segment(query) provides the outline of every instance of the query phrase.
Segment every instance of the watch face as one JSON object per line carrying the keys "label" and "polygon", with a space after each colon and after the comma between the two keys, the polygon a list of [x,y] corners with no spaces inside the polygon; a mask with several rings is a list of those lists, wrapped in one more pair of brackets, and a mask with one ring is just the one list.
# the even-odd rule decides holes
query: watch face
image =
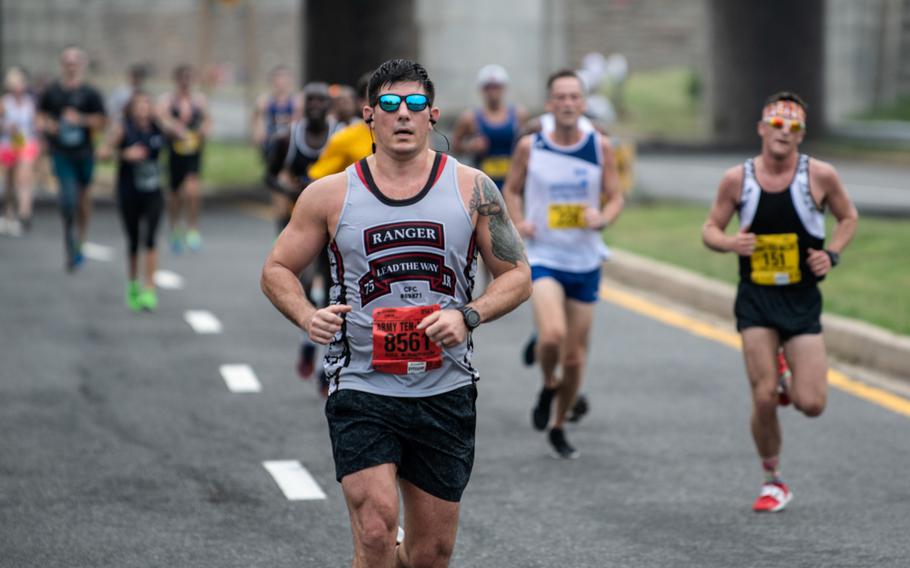
{"label": "watch face", "polygon": [[471,329],[475,328],[479,325],[480,321],[480,316],[476,311],[471,308],[465,308],[463,312],[464,317],[466,325]]}

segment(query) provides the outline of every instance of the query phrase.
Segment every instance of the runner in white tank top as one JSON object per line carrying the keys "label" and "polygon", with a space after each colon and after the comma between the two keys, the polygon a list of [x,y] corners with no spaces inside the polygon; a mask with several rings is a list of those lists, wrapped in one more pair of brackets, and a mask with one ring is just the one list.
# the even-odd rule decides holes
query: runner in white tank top
{"label": "runner in white tank top", "polygon": [[532,422],[536,430],[545,430],[550,424],[552,401],[556,398],[556,411],[548,437],[556,457],[575,458],[579,454],[566,440],[563,425],[576,402],[585,367],[588,337],[598,292],[601,264],[608,254],[600,233],[621,213],[624,201],[619,191],[612,149],[608,139],[581,121],[585,105],[582,83],[573,71],[559,71],[549,78],[547,108],[553,124],[546,120],[541,131],[524,137],[519,141],[504,191],[513,221],[526,241],[534,284],[533,303],[538,334],[536,359],[541,363],[543,386],[532,414]]}
{"label": "runner in white tank top", "polygon": [[[428,136],[440,112],[432,106],[434,87],[423,67],[406,59],[382,63],[370,79],[364,117],[376,143],[376,153],[342,173],[315,180],[302,194],[286,229],[281,233],[262,271],[262,289],[279,310],[317,342],[330,345],[324,362],[334,390],[325,404],[337,474],[350,509],[356,557],[369,566],[412,565],[446,566],[454,544],[460,499],[473,466],[477,371],[471,366],[472,328],[509,312],[531,295],[530,271],[520,239],[507,214],[501,194],[489,177],[429,149]],[[296,277],[327,245],[331,254],[333,283],[330,306],[317,310],[305,297]],[[472,290],[477,251],[495,278],[484,294],[473,299]],[[400,486],[405,519],[416,521],[399,548],[395,546]],[[389,531],[364,530],[379,525]]]}

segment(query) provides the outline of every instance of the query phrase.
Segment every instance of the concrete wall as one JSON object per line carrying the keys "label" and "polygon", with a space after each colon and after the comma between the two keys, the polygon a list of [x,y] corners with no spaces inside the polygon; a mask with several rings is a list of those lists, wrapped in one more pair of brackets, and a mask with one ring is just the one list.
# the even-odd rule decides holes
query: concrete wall
{"label": "concrete wall", "polygon": [[488,63],[498,63],[507,69],[511,78],[510,98],[532,108],[541,108],[545,94],[545,80],[551,71],[568,63],[565,45],[563,3],[558,0],[417,0],[417,22],[419,30],[419,57],[437,83],[437,103],[443,110],[443,120],[455,118],[461,109],[477,104],[476,72]]}
{"label": "concrete wall", "polygon": [[[217,82],[211,91],[217,136],[237,137],[246,136],[247,101],[252,93],[264,86],[268,69],[279,62],[289,65],[296,76],[301,76],[301,35],[300,0],[252,0],[253,18],[248,20],[247,0],[225,3],[208,0],[5,0],[1,17],[4,65],[21,64],[36,76],[56,76],[58,51],[65,45],[76,44],[85,49],[91,59],[90,80],[106,90],[122,83],[127,65],[139,62],[150,64],[154,71],[149,87],[154,93],[169,88],[172,68],[181,63],[190,63],[207,70],[207,78]],[[247,37],[252,39],[253,49],[247,52]],[[247,89],[250,76],[253,80],[252,88]],[[202,25],[207,14],[209,26]]]}
{"label": "concrete wall", "polygon": [[624,54],[629,62],[631,70],[648,70],[674,66],[687,66],[702,69],[707,55],[707,0],[668,1],[664,0],[567,0],[566,5],[569,60],[576,65],[586,53],[597,51],[607,55],[616,52]]}
{"label": "concrete wall", "polygon": [[842,122],[851,116],[877,105],[887,104],[902,96],[910,96],[910,0],[867,0],[861,3],[850,0],[828,0],[826,41],[827,73],[826,89],[830,93],[827,114],[828,121],[832,123]]}
{"label": "concrete wall", "polygon": [[[297,78],[305,77],[306,0],[61,0],[3,0],[0,18],[0,52],[5,66],[16,62],[39,74],[55,75],[58,50],[68,42],[84,46],[93,60],[92,80],[108,89],[121,82],[124,68],[132,62],[148,62],[158,71],[151,90],[168,88],[170,71],[177,63],[207,61],[210,72],[222,82],[212,90],[219,134],[236,138],[245,135],[249,92],[263,88],[266,70],[280,61],[290,65]],[[712,0],[444,0],[413,0],[419,58],[437,81],[444,122],[478,101],[474,79],[478,68],[493,61],[506,66],[512,77],[511,98],[537,110],[543,105],[545,76],[558,67],[579,65],[581,57],[590,51],[621,52],[628,58],[632,72],[671,66],[691,66],[701,74],[708,94],[712,89],[710,32]],[[827,119],[835,123],[870,106],[910,95],[910,0],[826,0],[824,66]],[[253,24],[248,23],[247,3],[253,5]],[[246,51],[246,37],[253,37],[253,53]],[[210,26],[202,26],[203,14],[209,14]],[[327,22],[324,29],[337,29],[338,22]],[[244,90],[250,74],[255,88]],[[394,33],[395,25],[384,26]]]}
{"label": "concrete wall", "polygon": [[[56,57],[61,47],[71,43],[83,46],[92,58],[93,73],[101,80],[120,76],[126,66],[133,62],[149,62],[164,76],[178,63],[199,63],[203,54],[200,35],[204,32],[201,23],[204,0],[124,0],[12,1],[6,0],[3,4],[4,65],[19,63],[38,73],[57,73]],[[256,81],[262,82],[269,67],[280,62],[288,63],[299,76],[300,0],[253,0],[255,26],[252,35],[256,53],[257,66],[253,71]],[[211,20],[211,43],[208,49],[211,63],[221,66],[238,81],[245,80],[248,71],[244,68],[246,0],[223,4],[209,0]]]}

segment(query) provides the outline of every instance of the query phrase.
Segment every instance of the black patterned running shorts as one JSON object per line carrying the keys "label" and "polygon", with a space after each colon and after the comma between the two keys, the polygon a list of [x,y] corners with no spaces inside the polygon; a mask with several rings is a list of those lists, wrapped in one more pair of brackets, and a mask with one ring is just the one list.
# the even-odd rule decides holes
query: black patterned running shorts
{"label": "black patterned running shorts", "polygon": [[469,480],[473,466],[476,418],[476,386],[472,384],[439,395],[411,398],[378,395],[350,389],[337,390],[327,400],[325,412],[328,421],[338,482],[350,474],[385,463],[395,463],[398,467],[398,476],[434,496],[447,501],[459,502]]}

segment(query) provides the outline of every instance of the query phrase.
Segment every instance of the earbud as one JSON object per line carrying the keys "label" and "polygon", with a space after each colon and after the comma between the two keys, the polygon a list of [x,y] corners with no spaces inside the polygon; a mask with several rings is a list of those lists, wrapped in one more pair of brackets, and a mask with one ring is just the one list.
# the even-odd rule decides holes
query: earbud
{"label": "earbud", "polygon": [[429,120],[430,124],[435,126],[437,124],[437,120],[430,118]]}
{"label": "earbud", "polygon": [[373,122],[373,118],[371,117],[368,118],[363,121],[367,124],[371,124]]}

